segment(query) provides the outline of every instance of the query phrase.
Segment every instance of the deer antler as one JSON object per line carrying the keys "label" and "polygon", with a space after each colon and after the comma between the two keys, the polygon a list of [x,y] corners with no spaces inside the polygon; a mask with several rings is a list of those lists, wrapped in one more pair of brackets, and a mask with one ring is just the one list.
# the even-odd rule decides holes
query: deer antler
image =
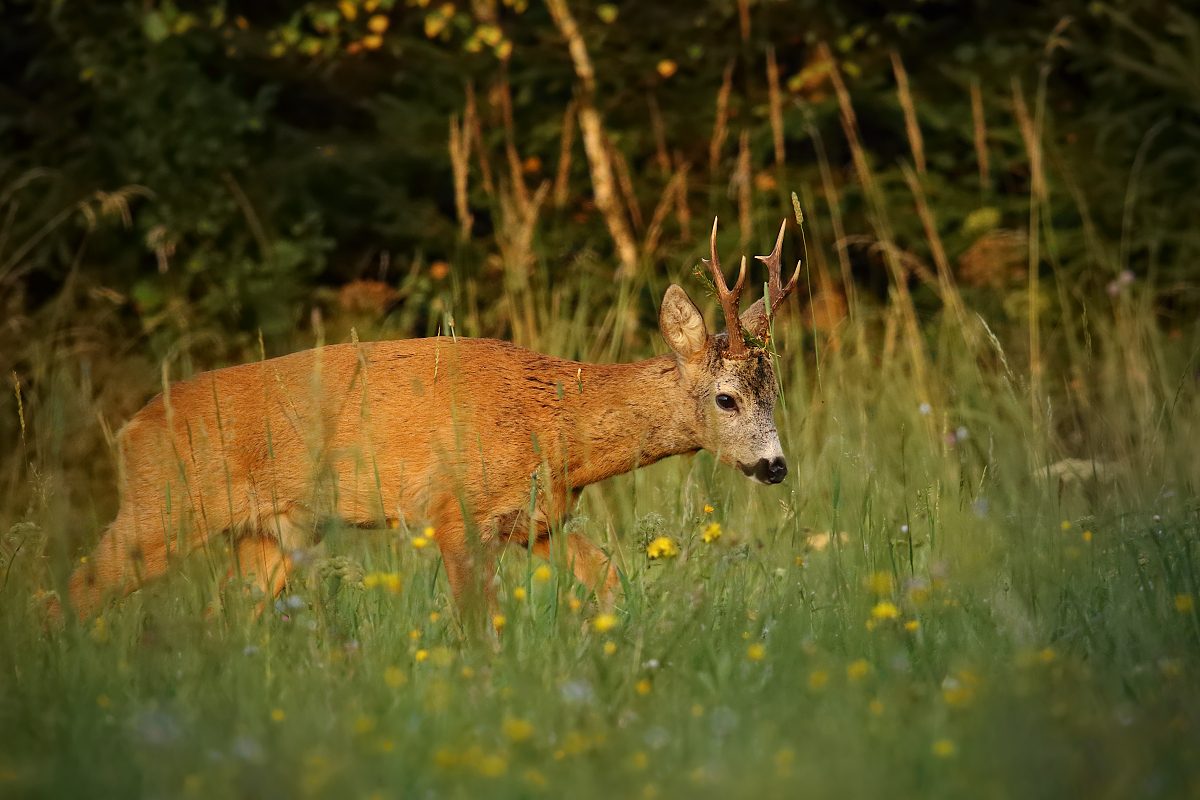
{"label": "deer antler", "polygon": [[720,264],[716,246],[718,220],[715,216],[710,241],[711,260],[701,259],[712,274],[725,317],[729,341],[728,356],[736,358],[744,357],[747,352],[738,313],[738,305],[746,274],[746,257],[742,257],[739,275],[734,287],[731,291],[727,286]]}
{"label": "deer antler", "polygon": [[795,272],[785,286],[781,282],[781,255],[786,226],[786,219],[780,229],[775,246],[770,255],[755,257],[768,267],[769,276],[767,284],[767,296],[756,302],[742,315],[741,323],[745,329],[758,338],[765,339],[769,331],[772,318],[787,296],[793,292],[797,283],[802,263],[798,260]]}

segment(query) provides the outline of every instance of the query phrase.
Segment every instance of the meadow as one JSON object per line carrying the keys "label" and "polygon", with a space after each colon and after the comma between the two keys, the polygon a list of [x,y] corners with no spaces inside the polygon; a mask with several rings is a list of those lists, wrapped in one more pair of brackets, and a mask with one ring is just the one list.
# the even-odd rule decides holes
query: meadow
{"label": "meadow", "polygon": [[[1031,104],[1006,74],[989,135],[978,82],[960,125],[922,101],[925,124],[960,147],[926,154],[900,56],[886,59],[888,114],[910,123],[898,167],[875,155],[826,46],[782,98],[774,49],[736,148],[726,128],[734,61],[706,66],[725,83],[702,87],[716,117],[689,158],[712,173],[700,178],[645,129],[617,143],[645,151],[633,175],[577,96],[556,123],[516,130],[506,74],[450,118],[451,217],[409,215],[458,249],[389,255],[371,245],[355,280],[320,286],[305,269],[333,245],[303,225],[264,225],[233,173],[196,168],[216,210],[150,229],[136,278],[113,278],[127,261],[95,264],[88,237],[121,255],[122,234],[95,225],[158,212],[135,185],[59,207],[57,195],[24,201],[39,175],[2,173],[0,263],[7,342],[0,363],[13,370],[0,415],[0,798],[538,798],[914,797],[1059,798],[1200,797],[1200,459],[1200,327],[1194,316],[1194,249],[1124,169],[1123,227],[1097,222],[1105,186],[1089,184],[1045,104],[1056,27]],[[676,281],[703,299],[707,225],[720,212],[723,260],[769,249],[781,217],[789,218],[788,259],[804,259],[803,294],[777,322],[772,341],[782,393],[775,417],[791,471],[780,486],[757,486],[705,453],[670,459],[586,489],[568,528],[601,543],[622,571],[616,609],[605,614],[563,566],[503,552],[494,640],[465,636],[431,534],[421,522],[377,531],[331,525],[278,601],[266,604],[226,574],[231,559],[220,541],[96,616],[55,625],[43,610],[115,515],[118,478],[112,432],[164,383],[204,369],[334,342],[422,335],[499,336],[543,353],[593,362],[631,361],[667,351],[653,324],[665,287]],[[158,58],[204,26],[168,5],[131,16],[136,44]],[[352,2],[323,12],[361,38],[323,29],[340,59],[385,42]],[[295,44],[265,24],[227,20],[222,5],[211,35]],[[435,8],[410,20],[406,49],[440,35]],[[596,176],[579,154],[572,113],[609,183],[570,188]],[[533,147],[562,156],[553,190],[530,155]],[[53,273],[59,258],[66,277],[23,286],[16,277]],[[604,5],[587,26],[614,25],[616,6]],[[712,330],[721,312],[711,296],[700,303]],[[663,60],[648,69],[667,81],[679,65]],[[87,233],[49,237],[67,219]],[[381,191],[362,156],[360,183]],[[45,238],[55,251],[25,269]],[[205,224],[237,236],[199,238]]]}
{"label": "meadow", "polygon": [[[254,599],[231,584],[217,597],[227,558],[211,550],[82,625],[47,631],[38,600],[49,570],[16,554],[5,566],[1,639],[0,772],[4,796],[288,797],[815,796],[1180,797],[1196,793],[1197,608],[1196,400],[1187,348],[1146,326],[1132,295],[1120,298],[1101,354],[1075,366],[1095,380],[1080,391],[1091,403],[1072,410],[1098,458],[1053,463],[1045,432],[1056,409],[1039,419],[1007,373],[1005,352],[985,337],[978,353],[947,323],[921,386],[900,356],[861,358],[849,346],[806,355],[797,321],[778,331],[784,397],[777,416],[792,472],[780,487],[755,486],[705,454],[676,458],[587,490],[573,525],[602,543],[622,564],[623,589],[614,615],[599,615],[569,575],[515,551],[502,556],[502,624],[498,649],[462,638],[433,546],[424,530],[329,530],[325,552],[261,618],[253,615]],[[22,525],[30,550],[56,520],[50,499]],[[651,559],[646,547],[661,536],[671,540],[670,554]]]}

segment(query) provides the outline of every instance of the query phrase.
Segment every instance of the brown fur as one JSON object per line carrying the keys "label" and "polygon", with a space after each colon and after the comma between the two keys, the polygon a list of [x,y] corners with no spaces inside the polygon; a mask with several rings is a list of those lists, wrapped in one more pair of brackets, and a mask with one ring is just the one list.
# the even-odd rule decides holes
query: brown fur
{"label": "brown fur", "polygon": [[[725,358],[726,338],[707,336],[699,312],[679,287],[671,287],[663,306],[662,331],[676,352],[633,364],[592,365],[548,357],[500,341],[440,338],[328,346],[262,362],[207,372],[175,384],[140,411],[120,432],[121,508],[92,555],[70,578],[70,604],[83,616],[98,608],[109,591],[125,594],[167,570],[171,558],[202,546],[216,535],[229,535],[239,568],[273,597],[285,586],[292,551],[314,543],[317,523],[327,516],[365,527],[427,523],[433,526],[452,591],[457,601],[480,588],[491,601],[492,548],[509,541],[527,542],[532,478],[539,486],[533,517],[536,555],[550,557],[549,530],[565,518],[582,487],[672,455],[710,448],[729,464],[747,463],[779,448],[773,422],[775,379],[768,356],[758,349],[741,359]],[[572,534],[566,548],[577,578],[607,602],[618,579],[608,556],[586,538]],[[711,398],[719,391],[737,394],[745,412],[716,412]]]}

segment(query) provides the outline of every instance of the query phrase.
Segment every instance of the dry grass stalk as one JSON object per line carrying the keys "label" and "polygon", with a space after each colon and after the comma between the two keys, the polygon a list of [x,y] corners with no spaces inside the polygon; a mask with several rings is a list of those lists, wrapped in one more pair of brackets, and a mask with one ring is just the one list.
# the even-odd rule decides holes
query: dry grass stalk
{"label": "dry grass stalk", "polygon": [[466,86],[466,103],[463,124],[474,141],[479,162],[482,184],[486,194],[491,198],[495,195],[493,179],[484,143],[473,84],[469,83]]}
{"label": "dry grass stalk", "polygon": [[662,226],[673,205],[677,203],[681,185],[686,182],[687,165],[684,166],[674,174],[663,191],[654,211],[644,239],[642,253],[645,258],[652,258],[661,238]]}
{"label": "dry grass stalk", "polygon": [[942,301],[949,309],[968,342],[974,345],[975,339],[972,327],[960,295],[957,289],[948,259],[938,231],[935,217],[929,206],[918,176],[906,164],[902,164],[902,171],[915,199],[918,213],[923,225],[937,272],[937,283]]}
{"label": "dry grass stalk", "polygon": [[[820,43],[821,57],[829,59],[831,66],[829,75],[839,102],[842,126],[850,146],[856,171],[872,212],[873,220],[883,243],[890,245],[893,240],[885,203],[875,182],[858,136],[857,121],[848,92],[841,77],[839,69],[826,43]],[[884,246],[883,251],[885,260],[893,279],[897,311],[901,316],[910,353],[913,376],[922,400],[928,402],[928,388],[926,380],[926,357],[915,310],[907,286],[905,271],[896,256],[894,246]]]}
{"label": "dry grass stalk", "polygon": [[1014,75],[1012,81],[1015,114],[1030,160],[1030,205],[1028,295],[1030,358],[1030,390],[1034,425],[1038,425],[1041,418],[1040,405],[1042,364],[1040,356],[1040,329],[1038,317],[1040,292],[1038,268],[1040,261],[1040,202],[1045,199],[1045,184],[1041,161],[1040,130],[1036,129],[1029,115],[1019,78]]}
{"label": "dry grass stalk", "polygon": [[986,193],[990,188],[990,162],[987,144],[987,131],[981,89],[978,78],[973,76],[970,87],[974,129],[974,144],[976,152],[980,178],[981,192]]}
{"label": "dry grass stalk", "polygon": [[653,93],[647,94],[652,130],[654,135],[656,148],[656,160],[662,175],[672,174],[671,161],[667,150],[665,128],[658,105]]}
{"label": "dry grass stalk", "polygon": [[618,276],[627,279],[635,273],[638,261],[636,244],[628,224],[622,214],[613,186],[612,168],[605,148],[601,118],[594,106],[595,75],[582,35],[564,0],[546,0],[557,28],[567,41],[570,55],[582,89],[579,98],[579,121],[590,169],[596,205],[604,216],[615,244],[620,264]]}
{"label": "dry grass stalk", "polygon": [[732,80],[735,62],[730,60],[724,72],[723,81],[718,95],[716,109],[716,116],[709,154],[709,166],[710,178],[716,174],[720,159],[720,153],[728,134],[727,124],[728,112],[728,105],[732,89]]}
{"label": "dry grass stalk", "polygon": [[738,200],[740,235],[740,245],[744,250],[749,244],[753,234],[750,134],[749,129],[743,129],[740,134],[739,141],[739,149],[735,182],[738,188]]}
{"label": "dry grass stalk", "polygon": [[564,114],[560,144],[560,154],[554,187],[554,198],[556,207],[561,208],[565,206],[569,198],[569,182],[577,105],[574,98],[568,105]]}
{"label": "dry grass stalk", "polygon": [[785,143],[781,93],[779,81],[779,72],[774,47],[770,46],[767,51],[767,70],[769,97],[770,120],[772,128],[775,159],[776,166],[781,170],[785,162]]}
{"label": "dry grass stalk", "polygon": [[749,42],[751,31],[750,3],[749,0],[738,0],[738,8],[741,36],[743,43]]}
{"label": "dry grass stalk", "polygon": [[640,230],[645,226],[627,162],[623,154],[606,134],[604,140],[612,163],[635,230]]}
{"label": "dry grass stalk", "polygon": [[[848,307],[845,295],[833,282],[829,272],[820,224],[820,215],[814,213],[806,216],[805,221],[812,231],[813,246],[811,250],[817,273],[817,289],[815,297],[810,297],[810,303],[808,324],[813,330],[833,334],[847,314]],[[812,209],[816,207],[809,184],[805,183],[801,187],[801,194],[805,207]]]}
{"label": "dry grass stalk", "polygon": [[468,198],[468,181],[471,137],[464,120],[460,127],[457,115],[452,114],[449,123],[449,149],[452,166],[456,211],[461,228],[460,237],[463,242],[470,239],[473,218],[469,211]]}
{"label": "dry grass stalk", "polygon": [[690,208],[688,204],[688,176],[690,171],[691,163],[684,159],[681,151],[677,151],[675,156],[676,172],[680,177],[676,197],[676,206],[677,220],[680,230],[681,241],[686,242],[690,241],[690,229],[691,219]]}
{"label": "dry grass stalk", "polygon": [[[820,132],[813,123],[811,117],[806,113],[806,128],[814,144],[821,176],[823,193],[830,212],[835,242],[842,242],[846,237],[840,203],[840,194],[834,181],[826,152]],[[855,319],[857,301],[848,253],[842,247],[835,248],[838,254],[843,288],[846,294],[851,320]]]}
{"label": "dry grass stalk", "polygon": [[514,197],[523,214],[527,211],[530,202],[527,188],[525,184],[523,166],[515,144],[515,128],[513,120],[510,86],[506,69],[501,72],[498,95],[505,133],[505,148],[513,185]]}
{"label": "dry grass stalk", "polygon": [[897,89],[899,101],[904,112],[907,135],[918,173],[923,176],[926,172],[926,161],[923,140],[913,100],[910,91],[907,73],[897,51],[892,51],[890,55],[897,84]]}
{"label": "dry grass stalk", "polygon": [[506,293],[511,314],[514,342],[530,346],[536,342],[536,327],[531,294],[528,287],[528,276],[534,259],[532,241],[540,209],[550,189],[550,181],[543,181],[531,199],[522,210],[519,204],[501,194],[502,229],[497,232],[497,241],[502,253],[506,278]]}

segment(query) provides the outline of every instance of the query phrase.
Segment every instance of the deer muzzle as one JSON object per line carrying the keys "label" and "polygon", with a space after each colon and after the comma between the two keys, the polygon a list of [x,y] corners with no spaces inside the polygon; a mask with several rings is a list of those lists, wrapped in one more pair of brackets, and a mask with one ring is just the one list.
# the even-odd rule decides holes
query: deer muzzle
{"label": "deer muzzle", "polygon": [[781,456],[769,459],[763,457],[751,465],[739,463],[739,467],[745,475],[765,484],[777,484],[783,481],[787,474],[786,460]]}

